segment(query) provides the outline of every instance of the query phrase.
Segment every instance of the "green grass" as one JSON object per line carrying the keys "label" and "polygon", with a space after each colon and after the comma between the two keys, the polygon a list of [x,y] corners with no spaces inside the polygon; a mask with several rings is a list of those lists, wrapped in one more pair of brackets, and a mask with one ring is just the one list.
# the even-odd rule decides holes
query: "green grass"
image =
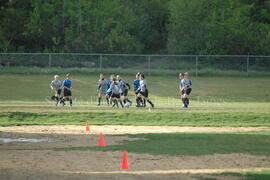
{"label": "green grass", "polygon": [[114,110],[112,111],[108,110],[108,111],[75,112],[59,112],[55,111],[49,112],[23,112],[13,111],[0,113],[0,126],[23,125],[84,125],[86,120],[89,120],[92,125],[132,125],[175,126],[213,126],[217,127],[226,126],[236,127],[241,126],[270,126],[270,113],[260,112],[212,112],[190,112],[180,111],[182,112],[166,111],[162,112],[154,111],[149,112],[143,110],[135,112],[132,110],[119,111]]}
{"label": "green grass", "polygon": [[106,146],[102,148],[98,147],[76,147],[56,149],[57,150],[89,150],[112,151],[127,150],[128,152],[141,153],[146,153],[156,155],[190,155],[194,156],[201,155],[224,154],[239,153],[243,153],[255,155],[263,155],[270,156],[270,133],[264,133],[257,132],[257,134],[241,133],[235,133],[231,134],[227,133],[178,133],[156,134],[147,134],[127,135],[131,138],[137,138],[134,140],[126,140],[121,143],[117,145]]}
{"label": "green grass", "polygon": [[[193,90],[191,96],[192,102],[197,101],[201,103],[238,102],[270,102],[270,83],[270,78],[248,78],[234,77],[236,78],[228,77],[203,77],[195,78],[191,76],[193,83]],[[54,74],[32,75],[4,74],[0,74],[0,82],[1,86],[0,93],[0,101],[28,101],[45,102],[47,98],[53,94],[49,86]],[[180,104],[178,95],[179,81],[176,73],[175,76],[153,76],[147,77],[149,91],[150,93],[150,98],[154,100],[163,100],[165,104],[168,100],[168,97]],[[97,88],[98,74],[94,75],[83,75],[75,74],[73,77],[73,94],[74,98],[80,101],[88,102],[94,99],[97,95],[96,90]],[[127,76],[123,75],[123,78],[133,84],[134,76]],[[62,81],[64,77],[64,73],[60,73],[60,78]],[[130,98],[134,99],[133,92],[130,92]]]}
{"label": "green grass", "polygon": [[270,178],[270,171],[263,171],[259,172],[249,172],[243,173],[227,172],[221,173],[221,175],[226,175],[239,177],[243,180],[269,180]]}
{"label": "green grass", "polygon": [[[54,108],[52,102],[48,101],[49,97],[53,94],[49,87],[53,75],[43,74],[26,75],[12,74],[1,74],[0,77],[0,126],[19,125],[48,125],[67,124],[80,125],[84,124],[87,119],[93,124],[100,125],[112,124],[110,125],[147,125],[190,126],[270,126],[270,90],[270,78],[214,77],[205,77],[195,78],[191,77],[193,81],[193,90],[191,96],[191,109],[181,109],[181,103],[178,96],[178,85],[179,81],[177,76],[151,76],[147,78],[150,95],[150,98],[155,104],[157,108],[149,112],[147,109],[139,109],[134,108],[126,109],[113,109],[109,107],[99,107],[95,106],[97,102],[97,96],[96,92],[98,75],[87,75],[77,74],[73,75],[73,85],[74,107]],[[128,75],[123,77],[132,84],[134,77]],[[134,101],[134,94],[130,92],[129,98]],[[62,80],[65,74],[60,74]]]}
{"label": "green grass", "polygon": [[198,180],[219,180],[215,178],[209,178],[199,177]]}
{"label": "green grass", "polygon": [[[0,67],[0,74],[38,74],[63,74],[67,72],[78,74],[91,75],[100,73],[100,69],[92,67],[91,68],[81,67],[68,68],[54,67],[48,68],[50,67],[35,67],[17,66],[15,67],[12,66],[8,67]],[[166,67],[167,64],[163,64],[160,66],[152,66],[152,69],[148,70],[147,68],[142,69],[142,68],[125,69],[109,68],[103,68],[101,72],[109,74],[112,73],[119,73],[129,75],[133,75],[138,72],[145,72],[146,74],[150,73],[151,75],[160,76],[170,76],[179,74],[181,72],[187,71],[187,69],[182,69],[173,70],[171,69],[176,69],[174,65],[167,68]],[[202,68],[198,70],[198,75],[205,77],[209,77],[213,76],[218,77],[246,77],[247,75],[246,71],[236,70],[227,70],[208,68]],[[270,77],[270,72],[264,71],[249,70],[249,76],[256,77]],[[188,67],[188,70],[191,75],[195,76],[196,72],[195,73],[194,67]],[[179,67],[183,67],[183,65]]]}

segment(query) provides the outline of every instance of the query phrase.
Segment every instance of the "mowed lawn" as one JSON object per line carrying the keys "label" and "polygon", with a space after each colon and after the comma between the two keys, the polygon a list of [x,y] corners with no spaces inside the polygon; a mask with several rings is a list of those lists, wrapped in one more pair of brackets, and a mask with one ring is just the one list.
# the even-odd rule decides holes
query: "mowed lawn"
{"label": "mowed lawn", "polygon": [[[247,78],[243,77],[190,77],[193,82],[193,89],[191,97],[194,100],[220,102],[270,102],[270,78],[264,77],[251,77]],[[0,81],[1,85],[0,92],[0,101],[38,101],[43,102],[49,96],[53,94],[49,86],[54,74],[48,75],[39,75],[31,74],[33,75],[0,74]],[[174,98],[178,99],[178,93],[179,81],[177,74],[174,76],[152,76],[146,77],[150,94],[150,98]],[[97,95],[97,89],[98,75],[75,75],[73,77],[73,96],[82,101],[88,101]],[[123,78],[133,85],[134,76],[123,76]],[[64,80],[64,75],[60,73],[60,79]],[[130,92],[130,95],[133,99],[133,92]],[[106,78],[110,78],[108,74]]]}
{"label": "mowed lawn", "polygon": [[[75,101],[73,107],[54,107],[53,102],[47,101],[52,94],[49,85],[54,75],[31,75],[1,74],[0,79],[1,86],[0,93],[0,126],[19,125],[83,125],[87,119],[94,125],[136,125],[202,126],[270,126],[270,79],[265,77],[261,78],[227,77],[190,77],[193,81],[193,89],[191,97],[191,107],[188,109],[182,109],[178,94],[178,87],[179,81],[177,76],[153,76],[147,77],[148,85],[150,93],[150,97],[156,105],[155,109],[142,108],[138,109],[134,107],[127,109],[119,109],[105,106],[97,107],[96,103],[98,75],[73,75],[73,93]],[[123,78],[132,84],[134,77],[130,76],[123,76]],[[130,92],[129,98],[134,101],[134,97],[133,92]],[[65,75],[60,74],[61,81]]]}
{"label": "mowed lawn", "polygon": [[[270,78],[219,77],[190,77],[193,81],[193,89],[191,97],[191,107],[188,109],[182,109],[178,94],[179,81],[177,75],[173,76],[153,76],[147,77],[148,85],[150,93],[150,97],[156,105],[156,109],[138,109],[134,107],[127,109],[117,108],[113,108],[105,106],[97,107],[95,98],[97,95],[96,91],[97,87],[98,75],[73,75],[73,95],[76,100],[73,107],[54,107],[53,103],[47,101],[52,94],[49,85],[53,75],[14,75],[10,74],[6,75],[1,74],[0,77],[1,88],[0,89],[0,126],[29,125],[85,125],[86,120],[89,120],[91,125],[111,125],[180,126],[245,127],[270,127]],[[64,151],[120,151],[125,150],[136,153],[144,153],[156,155],[188,155],[195,156],[217,154],[222,154],[241,153],[259,156],[270,156],[270,135],[268,131],[255,132],[219,133],[181,133],[147,134],[128,135],[131,139],[112,146],[107,146],[103,148],[97,147],[86,147],[53,148],[49,150]],[[253,172],[247,174],[225,172],[229,175],[251,180],[258,179],[270,179],[270,171],[257,173]],[[130,76],[123,76],[123,78],[132,84],[134,77]],[[133,92],[129,97],[134,101]],[[62,81],[64,75],[60,74]]]}
{"label": "mowed lawn", "polygon": [[221,154],[242,153],[256,155],[261,155],[270,156],[270,132],[263,131],[261,132],[256,132],[220,133],[174,133],[152,134],[147,134],[127,135],[131,138],[136,138],[133,140],[126,140],[116,145],[109,145],[104,147],[92,146],[75,147],[61,148],[57,148],[54,150],[83,150],[116,151],[126,150],[130,152],[141,153],[145,153],[159,155],[190,155],[197,156],[204,155]]}

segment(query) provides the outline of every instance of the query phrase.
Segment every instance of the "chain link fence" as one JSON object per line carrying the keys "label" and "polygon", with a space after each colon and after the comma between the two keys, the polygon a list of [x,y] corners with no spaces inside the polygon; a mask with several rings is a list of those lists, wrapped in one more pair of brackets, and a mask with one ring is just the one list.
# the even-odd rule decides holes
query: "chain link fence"
{"label": "chain link fence", "polygon": [[149,75],[175,75],[180,73],[178,72],[188,72],[194,76],[270,76],[270,56],[259,56],[237,55],[151,55],[129,54],[102,54],[52,53],[0,53],[0,66],[2,72],[12,72],[12,68],[16,72],[16,68],[20,67],[22,71],[25,70],[31,71],[30,67],[34,67],[38,69],[46,69],[47,72],[53,69],[58,70],[62,68],[66,70],[84,73],[100,73],[98,72],[111,73],[134,74],[137,72],[143,72]]}

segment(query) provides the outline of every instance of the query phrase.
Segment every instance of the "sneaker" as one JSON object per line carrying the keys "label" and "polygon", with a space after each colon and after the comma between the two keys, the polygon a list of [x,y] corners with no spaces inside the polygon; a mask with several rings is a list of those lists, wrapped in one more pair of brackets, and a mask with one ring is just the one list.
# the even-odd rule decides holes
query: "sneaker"
{"label": "sneaker", "polygon": [[65,103],[62,101],[59,103],[63,106],[65,106]]}

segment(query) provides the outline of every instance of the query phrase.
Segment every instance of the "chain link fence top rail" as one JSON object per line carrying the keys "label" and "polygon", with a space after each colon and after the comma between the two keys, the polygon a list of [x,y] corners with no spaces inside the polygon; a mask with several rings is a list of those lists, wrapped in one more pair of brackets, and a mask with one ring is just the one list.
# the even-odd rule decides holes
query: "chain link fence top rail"
{"label": "chain link fence top rail", "polygon": [[12,70],[7,70],[5,69],[26,68],[32,67],[46,69],[50,72],[50,69],[58,69],[63,68],[68,71],[84,73],[101,73],[99,72],[110,73],[134,74],[137,72],[143,72],[149,75],[176,75],[180,72],[188,72],[194,76],[270,76],[270,56],[231,55],[153,55],[131,54],[99,54],[77,53],[0,53],[0,65],[3,72],[12,72]]}

